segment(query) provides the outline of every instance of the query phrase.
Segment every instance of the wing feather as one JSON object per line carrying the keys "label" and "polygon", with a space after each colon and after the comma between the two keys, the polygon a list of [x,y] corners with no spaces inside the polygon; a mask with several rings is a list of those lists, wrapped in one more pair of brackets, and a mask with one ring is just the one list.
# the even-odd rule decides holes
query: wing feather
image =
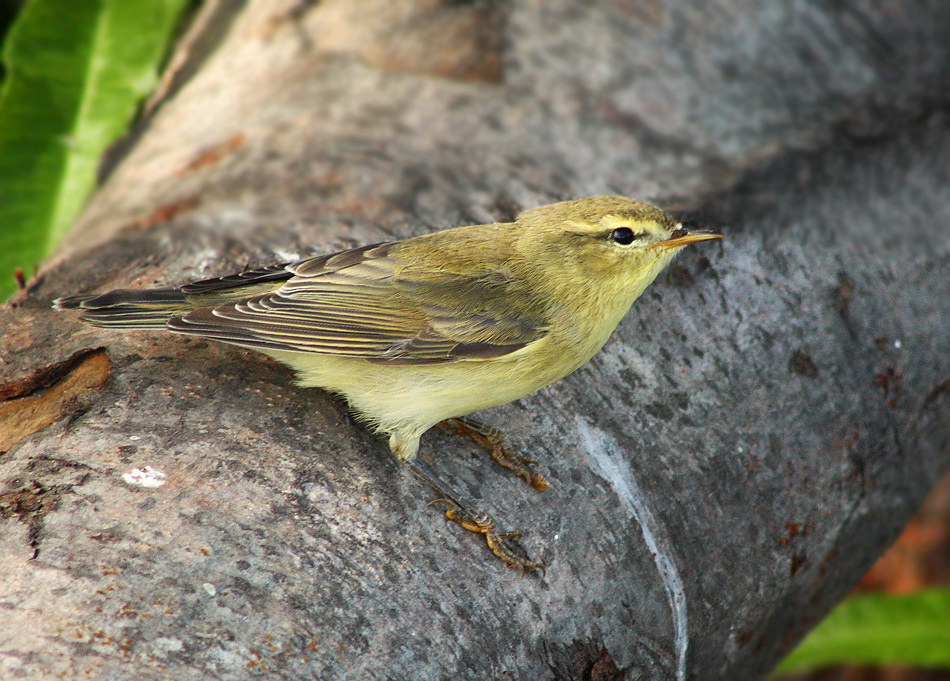
{"label": "wing feather", "polygon": [[503,356],[527,345],[545,333],[542,315],[536,306],[512,306],[514,279],[504,274],[506,268],[488,266],[479,271],[461,273],[439,269],[428,270],[415,261],[412,268],[404,267],[396,244],[380,244],[260,270],[241,278],[237,276],[190,285],[186,293],[206,293],[238,286],[287,279],[277,290],[211,307],[203,307],[172,318],[168,325],[172,331],[255,348],[329,354],[363,358],[371,361],[400,364],[438,363]]}

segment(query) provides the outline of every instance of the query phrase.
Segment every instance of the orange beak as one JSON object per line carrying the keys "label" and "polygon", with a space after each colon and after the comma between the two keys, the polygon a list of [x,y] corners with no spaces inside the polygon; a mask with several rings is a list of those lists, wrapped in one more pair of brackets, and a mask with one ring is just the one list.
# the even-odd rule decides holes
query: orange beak
{"label": "orange beak", "polygon": [[682,247],[694,243],[709,240],[720,239],[724,235],[705,230],[696,230],[690,231],[683,227],[679,227],[674,230],[669,239],[651,245],[650,248],[665,249]]}

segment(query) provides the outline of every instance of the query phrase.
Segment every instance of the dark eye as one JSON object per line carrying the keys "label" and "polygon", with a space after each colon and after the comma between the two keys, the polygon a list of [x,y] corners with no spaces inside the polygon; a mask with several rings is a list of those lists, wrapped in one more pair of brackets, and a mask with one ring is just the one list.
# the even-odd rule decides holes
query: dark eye
{"label": "dark eye", "polygon": [[627,227],[621,227],[612,230],[610,233],[609,238],[615,242],[622,245],[628,245],[641,236],[641,235],[633,233],[633,230]]}

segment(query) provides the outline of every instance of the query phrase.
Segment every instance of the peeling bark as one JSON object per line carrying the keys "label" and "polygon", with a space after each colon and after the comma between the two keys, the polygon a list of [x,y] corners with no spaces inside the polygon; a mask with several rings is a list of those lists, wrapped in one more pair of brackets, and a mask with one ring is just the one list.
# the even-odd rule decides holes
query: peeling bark
{"label": "peeling bark", "polygon": [[39,368],[30,374],[0,385],[0,453],[4,452],[23,438],[44,428],[68,413],[79,410],[81,402],[102,388],[109,376],[109,362],[104,352],[95,349],[78,352],[61,362]]}

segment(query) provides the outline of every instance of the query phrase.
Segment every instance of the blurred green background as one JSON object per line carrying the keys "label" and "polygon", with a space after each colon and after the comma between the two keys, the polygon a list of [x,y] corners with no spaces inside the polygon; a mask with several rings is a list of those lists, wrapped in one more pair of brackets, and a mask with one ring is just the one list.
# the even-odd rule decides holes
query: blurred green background
{"label": "blurred green background", "polygon": [[0,301],[15,291],[17,269],[29,280],[37,263],[55,247],[79,212],[95,184],[100,160],[106,148],[126,131],[145,97],[154,89],[170,43],[188,4],[187,0],[2,0],[0,7],[0,33],[3,70],[0,88]]}

